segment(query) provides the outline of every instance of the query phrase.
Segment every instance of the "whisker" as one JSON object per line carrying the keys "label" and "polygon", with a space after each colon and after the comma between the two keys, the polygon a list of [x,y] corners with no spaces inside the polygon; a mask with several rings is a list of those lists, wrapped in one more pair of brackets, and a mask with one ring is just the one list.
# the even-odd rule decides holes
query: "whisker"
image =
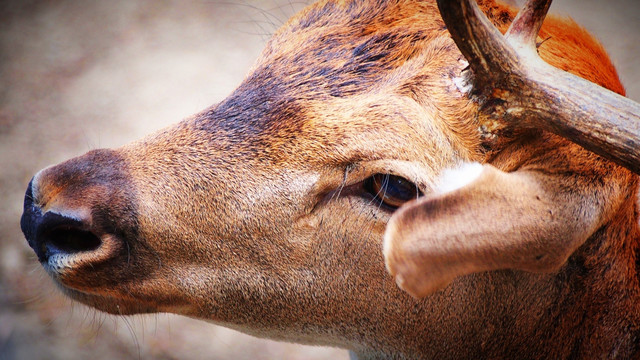
{"label": "whisker", "polygon": [[[137,358],[140,360],[142,359],[141,351],[141,347],[140,343],[130,319],[128,317],[124,316],[120,313],[122,322],[124,323],[130,334],[135,346],[137,350]],[[120,309],[118,305],[118,311],[120,312]]]}

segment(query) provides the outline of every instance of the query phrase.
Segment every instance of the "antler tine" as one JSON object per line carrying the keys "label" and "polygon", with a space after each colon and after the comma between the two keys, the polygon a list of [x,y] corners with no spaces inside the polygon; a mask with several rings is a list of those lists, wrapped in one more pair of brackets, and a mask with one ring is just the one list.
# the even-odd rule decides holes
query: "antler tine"
{"label": "antler tine", "polygon": [[505,36],[508,42],[516,47],[516,42],[517,43],[530,49],[536,49],[536,39],[551,4],[552,0],[529,0],[523,7],[513,21]]}
{"label": "antler tine", "polygon": [[535,40],[552,0],[529,0],[510,28],[505,39],[472,0],[437,0],[441,15],[454,41],[469,63],[473,74],[474,92],[480,100],[480,124],[494,121],[513,128],[537,128],[557,134],[593,152],[640,174],[640,104],[581,78],[546,64],[537,54]]}
{"label": "antler tine", "polygon": [[436,0],[442,17],[457,46],[469,62],[475,74],[481,77],[503,67],[507,63],[515,61],[517,56],[498,29],[494,26],[473,0]]}

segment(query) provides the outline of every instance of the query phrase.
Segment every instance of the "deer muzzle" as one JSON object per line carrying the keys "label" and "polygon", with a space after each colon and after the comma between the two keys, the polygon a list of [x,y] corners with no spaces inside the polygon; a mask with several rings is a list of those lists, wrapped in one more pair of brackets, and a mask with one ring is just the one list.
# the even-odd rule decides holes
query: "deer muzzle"
{"label": "deer muzzle", "polygon": [[133,204],[132,189],[123,170],[123,161],[113,150],[96,150],[79,157],[41,171],[29,182],[24,201],[24,209],[21,221],[21,228],[29,244],[47,271],[57,279],[74,288],[81,287],[72,280],[71,274],[89,266],[97,270],[122,260],[131,251],[131,247],[127,242],[135,232],[135,213]]}
{"label": "deer muzzle", "polygon": [[102,243],[101,239],[87,226],[87,220],[74,215],[49,211],[43,211],[42,207],[34,202],[34,198],[39,195],[34,195],[33,178],[28,186],[25,196],[23,214],[21,218],[21,228],[30,246],[35,252],[41,263],[47,263],[53,256],[70,256],[95,251],[99,249]]}

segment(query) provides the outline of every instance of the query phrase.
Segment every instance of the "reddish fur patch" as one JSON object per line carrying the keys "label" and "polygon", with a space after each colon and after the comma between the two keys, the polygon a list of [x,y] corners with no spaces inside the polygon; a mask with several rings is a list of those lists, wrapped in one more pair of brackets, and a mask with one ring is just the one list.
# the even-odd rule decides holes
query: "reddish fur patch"
{"label": "reddish fur patch", "polygon": [[[598,84],[624,96],[625,90],[620,81],[617,72],[605,50],[599,42],[583,28],[571,19],[550,15],[546,19],[539,34],[538,43],[544,41],[539,47],[540,56],[551,65]],[[506,32],[517,11],[509,6],[488,0],[478,2],[487,15],[502,32]]]}
{"label": "reddish fur patch", "polygon": [[[300,130],[309,119],[306,109],[313,102],[327,104],[336,98],[347,98],[372,92],[378,89],[411,97],[441,119],[441,130],[453,138],[459,152],[473,158],[480,152],[480,142],[472,106],[451,99],[456,93],[443,90],[442,83],[460,70],[456,56],[460,56],[441,19],[435,1],[382,0],[369,2],[328,0],[313,4],[276,33],[249,77],[236,93],[223,102],[217,110],[226,119],[235,114],[251,119],[243,122],[232,120],[229,125],[247,135],[255,134],[274,144],[290,144],[290,135]],[[602,46],[583,29],[570,19],[548,16],[538,41],[544,41],[539,49],[542,58],[552,65],[580,76],[622,94],[624,90],[616,72]],[[480,6],[501,31],[505,32],[518,11],[513,8],[493,0],[480,0]],[[425,61],[418,67],[415,60]]]}

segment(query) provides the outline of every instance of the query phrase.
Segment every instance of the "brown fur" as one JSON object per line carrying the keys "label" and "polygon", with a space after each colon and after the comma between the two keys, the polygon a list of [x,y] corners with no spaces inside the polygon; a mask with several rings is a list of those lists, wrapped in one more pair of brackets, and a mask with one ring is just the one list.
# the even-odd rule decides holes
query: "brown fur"
{"label": "brown fur", "polygon": [[[276,33],[244,82],[226,100],[174,126],[114,151],[99,150],[37,173],[26,203],[23,230],[51,275],[71,297],[110,313],[172,312],[205,319],[255,335],[304,343],[325,344],[352,349],[364,358],[581,358],[638,356],[640,336],[637,213],[635,204],[637,177],[565,140],[540,132],[523,134],[487,158],[474,117],[476,105],[452,83],[465,66],[432,1],[379,0],[375,1],[322,1],[304,10]],[[456,277],[450,285],[420,301],[399,290],[385,270],[380,244],[391,213],[374,205],[363,189],[362,181],[375,173],[392,173],[409,179],[429,196],[435,178],[446,168],[471,160],[488,162],[501,171],[540,174],[549,188],[561,194],[554,201],[579,200],[594,207],[597,220],[551,271],[536,273],[510,267]],[[604,51],[586,33],[570,21],[549,19],[541,37],[552,37],[539,48],[546,61],[621,92],[622,88]],[[102,241],[100,247],[51,259],[31,231],[46,211],[72,216]],[[486,0],[483,6],[503,29],[515,12]],[[495,225],[513,220],[502,211],[494,216]]]}

